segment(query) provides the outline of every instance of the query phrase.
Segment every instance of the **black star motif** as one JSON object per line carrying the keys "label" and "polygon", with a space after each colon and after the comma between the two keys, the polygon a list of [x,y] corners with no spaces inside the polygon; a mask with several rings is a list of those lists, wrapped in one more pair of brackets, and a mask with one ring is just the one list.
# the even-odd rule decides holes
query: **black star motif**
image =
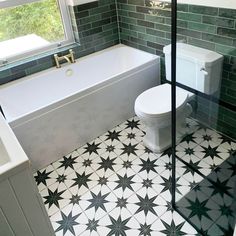
{"label": "black star motif", "polygon": [[124,161],[123,163],[123,167],[127,169],[130,168],[131,168],[132,164],[131,161]]}
{"label": "black star motif", "polygon": [[140,125],[139,121],[134,121],[134,119],[130,120],[132,121],[127,120],[126,127],[127,128],[131,128],[132,131],[135,127],[136,128],[139,129],[139,125]]}
{"label": "black star motif", "polygon": [[135,183],[132,180],[132,179],[134,176],[134,175],[129,177],[128,178],[126,173],[124,176],[125,177],[123,177],[119,175],[117,175],[118,177],[120,179],[115,182],[118,183],[118,184],[115,189],[118,189],[120,186],[123,190],[123,191],[127,188],[128,188],[133,191],[133,189],[131,185],[131,184]]}
{"label": "black star motif", "polygon": [[57,232],[61,230],[63,230],[63,235],[65,235],[67,231],[70,231],[74,236],[75,234],[75,232],[73,227],[74,225],[78,225],[80,223],[76,222],[76,219],[78,218],[79,214],[74,216],[72,216],[72,212],[71,211],[67,217],[63,212],[61,212],[62,220],[56,222],[61,225],[54,231]]}
{"label": "black star motif", "polygon": [[99,184],[102,185],[106,185],[108,181],[108,178],[104,177],[100,177],[98,181]]}
{"label": "black star motif", "polygon": [[148,179],[143,180],[143,184],[142,182],[143,186],[143,187],[150,188],[151,188],[153,183],[152,184],[152,180],[151,180],[147,178]]}
{"label": "black star motif", "polygon": [[227,193],[229,189],[232,189],[228,186],[227,185],[227,181],[228,183],[229,179],[226,180],[221,182],[218,178],[216,181],[208,180],[213,184],[208,187],[213,189],[212,196],[219,193],[222,197],[223,197],[225,193]]}
{"label": "black star motif", "polygon": [[142,236],[140,235],[145,236],[151,236],[151,231],[152,233],[151,226],[152,225],[147,225],[146,223],[144,224],[140,224],[140,229],[139,227],[140,233],[139,235]]}
{"label": "black star motif", "polygon": [[162,220],[161,220],[165,228],[165,230],[159,231],[165,234],[167,236],[175,236],[173,235],[177,236],[186,235],[186,233],[182,231],[181,230],[185,222],[180,223],[179,225],[175,225],[174,221],[172,219],[171,224],[171,225],[168,224]]}
{"label": "black star motif", "polygon": [[37,171],[37,175],[34,177],[37,184],[38,186],[40,183],[44,183],[42,184],[47,185],[46,182],[47,179],[50,179],[49,175],[53,172],[52,171],[50,172],[46,172],[46,170],[42,171],[44,172]]}
{"label": "black star motif", "polygon": [[205,150],[203,151],[205,154],[203,158],[210,156],[212,158],[217,157],[221,158],[220,157],[218,154],[221,152],[217,151],[218,146],[217,146],[213,148],[210,146],[207,147],[207,148],[203,146],[201,147]]}
{"label": "black star motif", "polygon": [[58,175],[57,180],[57,182],[61,183],[65,181],[66,180],[66,176],[62,174],[63,175]]}
{"label": "black star motif", "polygon": [[228,229],[226,229],[220,225],[218,225],[218,226],[222,232],[223,232],[224,236],[230,236],[234,235],[234,230],[230,225]]}
{"label": "black star motif", "polygon": [[106,151],[110,153],[110,152],[114,152],[115,148],[116,147],[112,145],[109,145],[106,147]]}
{"label": "black star motif", "polygon": [[100,168],[99,166],[98,170],[100,169],[104,169],[106,171],[108,169],[112,170],[113,171],[114,171],[113,166],[115,164],[114,161],[116,158],[110,159],[109,155],[107,158],[108,159],[106,159],[102,157],[99,158],[101,158],[101,162],[97,164],[100,164]]}
{"label": "black star motif", "polygon": [[94,207],[95,207],[95,211],[99,210],[97,209],[99,208],[104,209],[102,210],[106,211],[104,204],[108,202],[105,198],[110,194],[108,193],[103,195],[102,196],[100,191],[97,195],[92,192],[91,191],[92,197],[92,199],[87,200],[91,202],[91,203],[88,207],[87,209]]}
{"label": "black star motif", "polygon": [[227,216],[227,218],[231,216],[233,217],[233,210],[229,208],[231,207],[224,205],[222,205],[221,207],[220,205],[220,210],[222,214],[223,215]]}
{"label": "black star motif", "polygon": [[85,173],[81,173],[83,174],[81,175],[77,173],[76,174],[77,177],[73,179],[74,182],[72,186],[71,187],[78,185],[79,189],[81,186],[86,186],[84,187],[89,188],[87,182],[92,181],[88,178],[92,175],[91,174],[85,175]]}
{"label": "black star motif", "polygon": [[76,195],[72,195],[72,197],[70,199],[70,203],[74,205],[77,204],[78,206],[80,199],[80,197],[77,193]]}
{"label": "black star motif", "polygon": [[190,148],[185,148],[185,154],[188,155],[193,155],[194,153],[194,149]]}
{"label": "black star motif", "polygon": [[137,155],[135,151],[137,151],[137,150],[136,148],[137,144],[133,145],[131,143],[127,144],[129,145],[123,144],[123,148],[120,148],[124,151],[121,153],[121,155],[126,154],[129,156],[130,154]]}
{"label": "black star motif", "polygon": [[146,147],[145,148],[145,153],[149,153],[147,154],[152,153],[152,151]]}
{"label": "black star motif", "polygon": [[95,231],[97,230],[98,222],[99,221],[94,219],[92,220],[89,219],[89,222],[85,225],[87,225],[87,229],[85,230],[90,230],[90,232]]}
{"label": "black star motif", "polygon": [[197,184],[194,180],[193,182],[190,182],[189,185],[190,189],[193,189],[195,191],[200,191],[201,188],[199,184],[198,186],[198,182]]}
{"label": "black star motif", "polygon": [[134,139],[135,138],[135,134],[133,133],[128,133],[127,136],[128,139]]}
{"label": "black star motif", "polygon": [[92,162],[90,159],[87,159],[83,161],[83,166],[87,167],[90,166],[91,166]]}
{"label": "black star motif", "polygon": [[193,175],[194,175],[196,171],[195,170],[198,165],[200,162],[200,160],[196,162],[192,163],[194,162],[190,159],[190,161],[188,163],[189,167],[186,166],[185,171],[183,174],[186,175],[184,174],[191,173]]}
{"label": "black star motif", "polygon": [[161,192],[164,192],[168,190],[171,190],[171,185],[172,187],[171,182],[171,177],[168,178],[170,179],[167,179],[162,176],[161,178],[163,179],[164,183],[160,183],[160,185],[164,186],[164,187]]}
{"label": "black star motif", "polygon": [[139,207],[136,212],[137,213],[143,211],[144,211],[144,212],[147,217],[148,212],[152,212],[155,215],[157,215],[156,211],[154,209],[155,205],[156,206],[158,205],[154,203],[154,201],[156,198],[157,197],[149,198],[146,194],[145,198],[140,197],[142,196],[137,195],[138,199],[139,197],[139,202],[135,204],[139,206]]}
{"label": "black star motif", "polygon": [[118,198],[118,201],[115,203],[117,203],[117,207],[123,208],[126,207],[127,203],[127,199],[126,199],[122,197],[123,198]]}
{"label": "black star motif", "polygon": [[217,167],[218,166],[213,163],[214,164],[210,165],[210,169],[213,170],[217,168]]}
{"label": "black star motif", "polygon": [[189,145],[190,142],[194,142],[195,144],[194,135],[193,137],[194,133],[192,133],[187,135],[182,139],[181,143],[182,142],[187,142]]}
{"label": "black star motif", "polygon": [[126,226],[127,222],[131,219],[129,218],[123,221],[122,222],[120,214],[117,220],[116,220],[112,217],[110,215],[110,219],[112,223],[112,224],[107,226],[107,227],[112,230],[108,233],[108,235],[106,236],[124,236],[126,235],[125,231],[129,229],[130,229],[130,228]]}
{"label": "black star motif", "polygon": [[236,175],[236,163],[229,163],[231,162],[228,163],[230,166],[229,170],[233,171],[231,175],[232,176]]}
{"label": "black star motif", "polygon": [[107,136],[106,134],[107,138],[106,140],[111,140],[112,141],[116,140],[120,141],[119,137],[122,135],[120,135],[121,131],[118,131],[118,132],[114,130],[113,132],[109,131],[108,132]]}
{"label": "black star motif", "polygon": [[65,190],[60,192],[59,193],[57,188],[53,193],[49,188],[48,190],[48,196],[43,197],[47,200],[43,203],[46,204],[44,205],[49,204],[49,209],[53,204],[56,205],[59,209],[59,203],[58,201],[62,199],[64,199],[60,196],[65,192]]}
{"label": "black star motif", "polygon": [[168,163],[165,163],[165,166],[166,170],[172,170],[172,165],[169,161]]}
{"label": "black star motif", "polygon": [[211,210],[207,207],[206,206],[206,205],[208,201],[208,199],[204,201],[201,201],[201,202],[196,198],[197,199],[193,201],[192,202],[189,198],[188,201],[190,204],[191,205],[187,207],[191,212],[188,218],[191,218],[196,215],[199,219],[200,221],[204,215],[205,217],[210,219],[209,215],[207,214],[207,211]]}
{"label": "black star motif", "polygon": [[169,148],[165,150],[161,155],[162,156],[168,155],[168,157],[171,157],[172,153],[172,148]]}
{"label": "black star motif", "polygon": [[142,163],[142,164],[139,165],[142,167],[140,171],[140,172],[146,170],[148,174],[151,170],[152,171],[156,173],[158,172],[155,170],[155,168],[157,165],[155,164],[156,160],[151,161],[149,158],[146,160],[141,159]]}
{"label": "black star motif", "polygon": [[64,167],[66,170],[69,166],[72,170],[73,168],[73,164],[77,163],[75,161],[76,158],[77,160],[77,157],[72,158],[72,155],[71,155],[68,157],[64,156],[62,161],[60,161],[61,164],[58,168]]}
{"label": "black star motif", "polygon": [[85,147],[86,151],[85,149],[84,153],[89,153],[90,156],[92,153],[98,154],[98,152],[96,152],[100,149],[99,145],[102,143],[97,143],[96,145],[94,141],[92,144],[87,143],[87,147]]}
{"label": "black star motif", "polygon": [[231,144],[232,141],[233,140],[226,136],[222,136],[219,138],[223,141],[220,143],[226,143]]}
{"label": "black star motif", "polygon": [[204,135],[202,136],[203,140],[207,141],[211,141],[212,139],[212,137],[211,136],[206,134],[207,135]]}

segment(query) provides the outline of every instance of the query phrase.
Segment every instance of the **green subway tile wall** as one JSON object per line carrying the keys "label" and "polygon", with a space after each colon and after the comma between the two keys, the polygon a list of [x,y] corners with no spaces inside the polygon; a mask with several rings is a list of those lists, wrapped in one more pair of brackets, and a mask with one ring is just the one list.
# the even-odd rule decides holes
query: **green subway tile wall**
{"label": "green subway tile wall", "polygon": [[[178,40],[182,40],[189,44],[201,47],[218,52],[224,55],[223,77],[220,96],[220,100],[236,106],[236,14],[236,10],[213,8],[215,7],[205,7],[192,5],[178,4],[177,24]],[[118,15],[120,35],[121,42],[127,45],[159,55],[163,57],[163,47],[171,42],[171,17],[170,4],[167,4],[164,9],[157,8],[154,2],[147,0],[117,0]],[[196,118],[218,130],[236,139],[236,112],[197,96],[196,100],[198,105],[197,107]],[[162,78],[164,81],[165,75],[164,61],[162,57]]]}
{"label": "green subway tile wall", "polygon": [[[81,57],[106,48],[114,45],[119,43],[118,29],[116,9],[116,4],[115,0],[99,0],[98,2],[94,2],[73,7],[69,7],[71,17],[72,25],[76,41],[80,43],[80,46],[72,47],[76,53],[76,57]],[[5,68],[0,68],[0,85],[20,78],[55,66],[53,56],[49,54],[45,54],[42,58],[35,60],[30,59],[30,60],[14,67],[3,69]],[[61,53],[66,53],[67,51]]]}

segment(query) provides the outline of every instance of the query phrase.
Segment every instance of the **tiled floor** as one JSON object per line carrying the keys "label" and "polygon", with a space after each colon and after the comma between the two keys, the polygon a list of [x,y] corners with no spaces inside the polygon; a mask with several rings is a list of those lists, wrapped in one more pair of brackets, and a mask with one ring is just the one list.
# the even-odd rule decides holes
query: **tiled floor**
{"label": "tiled floor", "polygon": [[[164,235],[197,235],[197,231],[176,212],[172,212],[170,204],[171,198],[170,190],[171,182],[171,149],[166,150],[163,154],[155,154],[143,146],[144,127],[138,119],[134,117],[111,130],[44,169],[37,172],[35,178],[53,226],[57,235],[99,235],[103,236],[108,235],[146,236],[153,235],[159,236]],[[236,172],[235,158],[232,157],[233,150],[236,150],[236,143],[224,137],[209,129],[201,127],[193,120],[188,120],[189,135],[177,146],[177,156],[193,167],[198,169],[199,175],[177,159],[177,205],[181,213],[187,217],[204,235],[226,235],[225,232],[230,230],[230,224],[227,220],[231,217],[233,221],[233,210],[229,210],[234,195],[232,191],[235,182]],[[217,188],[212,187],[215,182]],[[208,181],[204,176],[208,176]]]}

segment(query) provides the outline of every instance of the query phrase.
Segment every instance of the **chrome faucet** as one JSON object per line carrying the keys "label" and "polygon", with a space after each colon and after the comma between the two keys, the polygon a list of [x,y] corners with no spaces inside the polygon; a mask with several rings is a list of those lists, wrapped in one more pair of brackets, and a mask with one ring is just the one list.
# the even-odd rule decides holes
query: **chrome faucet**
{"label": "chrome faucet", "polygon": [[54,54],[55,64],[56,62],[56,68],[60,68],[61,67],[60,62],[61,61],[65,60],[69,63],[74,63],[76,62],[74,56],[74,52],[71,48],[69,51],[69,54],[62,56],[58,56],[58,54]]}

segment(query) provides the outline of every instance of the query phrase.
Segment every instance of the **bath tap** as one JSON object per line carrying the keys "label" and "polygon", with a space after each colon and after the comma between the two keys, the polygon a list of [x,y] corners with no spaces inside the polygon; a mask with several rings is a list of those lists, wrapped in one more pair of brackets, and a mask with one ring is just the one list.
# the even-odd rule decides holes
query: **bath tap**
{"label": "bath tap", "polygon": [[71,48],[69,51],[69,54],[62,56],[58,56],[58,54],[54,54],[55,64],[56,62],[56,68],[60,68],[61,67],[60,62],[60,61],[65,60],[70,63],[74,63],[76,62],[74,56],[74,52]]}

